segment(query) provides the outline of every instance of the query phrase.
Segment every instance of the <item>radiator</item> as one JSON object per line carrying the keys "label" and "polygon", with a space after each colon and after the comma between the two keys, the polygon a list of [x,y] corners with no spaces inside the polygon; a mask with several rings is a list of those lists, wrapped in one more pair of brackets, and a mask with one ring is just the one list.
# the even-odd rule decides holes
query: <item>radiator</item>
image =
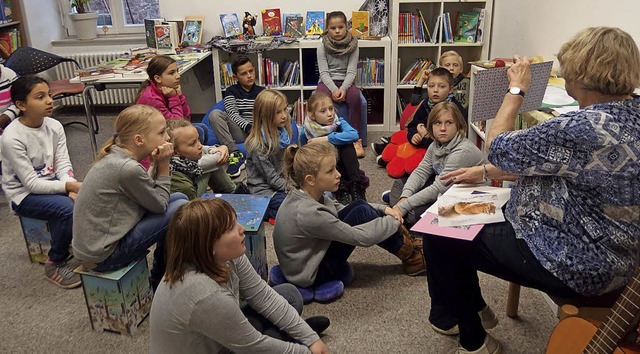
{"label": "radiator", "polygon": [[[94,100],[94,104],[99,105],[123,106],[132,104],[135,100],[137,89],[133,88],[121,88],[111,89],[112,88],[99,92],[92,90]],[[122,52],[96,52],[81,54],[65,55],[65,57],[72,58],[79,62],[80,66],[83,68],[94,66],[106,61],[115,59],[122,55]],[[58,79],[66,79],[74,77],[77,69],[74,63],[63,63],[55,67],[55,73]],[[58,100],[62,105],[69,106],[74,106],[83,105],[83,99],[81,95],[77,95]]]}

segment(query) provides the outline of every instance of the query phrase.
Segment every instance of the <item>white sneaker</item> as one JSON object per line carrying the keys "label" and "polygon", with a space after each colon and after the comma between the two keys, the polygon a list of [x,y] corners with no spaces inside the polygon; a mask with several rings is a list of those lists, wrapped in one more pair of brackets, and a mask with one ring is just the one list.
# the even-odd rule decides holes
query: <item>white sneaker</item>
{"label": "white sneaker", "polygon": [[[478,313],[481,319],[482,325],[485,330],[493,329],[498,323],[498,319],[492,309],[488,305]],[[442,329],[437,327],[432,324],[431,327],[433,330],[441,334],[453,336],[451,335],[458,335],[459,331],[458,324],[448,329]]]}
{"label": "white sneaker", "polygon": [[501,354],[501,347],[498,341],[489,334],[487,333],[483,344],[480,348],[474,351],[469,351],[461,347],[459,347],[452,352],[455,354]]}

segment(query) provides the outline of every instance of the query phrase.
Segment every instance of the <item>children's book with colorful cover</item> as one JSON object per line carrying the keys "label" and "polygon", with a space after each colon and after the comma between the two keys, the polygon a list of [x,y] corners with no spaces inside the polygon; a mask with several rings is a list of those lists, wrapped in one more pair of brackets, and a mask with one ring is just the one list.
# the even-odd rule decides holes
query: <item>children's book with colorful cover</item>
{"label": "children's book with colorful cover", "polygon": [[223,14],[219,14],[223,30],[226,37],[230,37],[237,36],[242,34],[242,27],[236,13],[227,13]]}
{"label": "children's book with colorful cover", "polygon": [[98,80],[99,79],[115,77],[115,73],[113,68],[107,65],[99,65],[97,66],[93,66],[78,70],[76,72],[82,82]]}
{"label": "children's book with colorful cover", "polygon": [[203,26],[204,18],[195,16],[189,16],[185,18],[185,25],[182,40],[182,42],[187,42],[187,44],[192,46],[196,46],[200,45],[202,40]]}
{"label": "children's book with colorful cover", "polygon": [[287,18],[292,17],[302,17],[302,14],[300,13],[285,13],[283,14],[282,15],[282,27],[283,31],[286,31],[286,24]]}
{"label": "children's book with colorful cover", "polygon": [[280,9],[275,8],[273,9],[267,9],[261,11],[262,15],[262,20],[264,35],[267,36],[276,36],[282,34],[281,19]]}
{"label": "children's book with colorful cover", "polygon": [[325,21],[325,11],[308,11],[306,18],[306,35],[322,35],[324,31]]}
{"label": "children's book with colorful cover", "polygon": [[162,23],[175,23],[177,30],[177,34],[178,34],[177,38],[178,44],[181,44],[182,42],[182,38],[184,31],[184,24],[185,26],[184,20],[168,20]]}
{"label": "children's book with colorful cover", "polygon": [[146,43],[148,48],[156,49],[155,26],[161,24],[166,20],[163,18],[156,19],[144,19],[144,23]]}
{"label": "children's book with colorful cover", "polygon": [[369,36],[370,25],[369,24],[369,11],[352,11],[352,24],[351,35],[359,37],[365,36]]}
{"label": "children's book with colorful cover", "polygon": [[156,47],[158,54],[176,54],[176,49],[179,45],[178,40],[177,27],[175,23],[166,23],[168,24],[155,25],[154,30],[155,28]]}
{"label": "children's book with colorful cover", "polygon": [[476,40],[478,25],[479,13],[474,11],[470,11],[466,12],[458,12],[454,35],[454,41],[457,42],[474,43]]}
{"label": "children's book with colorful cover", "polygon": [[305,35],[303,26],[304,26],[303,16],[297,16],[295,17],[287,17],[286,19],[285,30],[284,35],[290,37],[296,38],[300,38]]}

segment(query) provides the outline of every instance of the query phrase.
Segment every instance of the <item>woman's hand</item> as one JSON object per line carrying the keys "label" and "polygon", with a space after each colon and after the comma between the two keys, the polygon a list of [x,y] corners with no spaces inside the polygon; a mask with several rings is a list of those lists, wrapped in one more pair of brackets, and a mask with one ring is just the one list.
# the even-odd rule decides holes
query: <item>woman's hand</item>
{"label": "woman's hand", "polygon": [[341,102],[345,101],[346,97],[346,92],[344,89],[340,88],[339,89],[333,92],[332,95],[332,99],[336,102]]}
{"label": "woman's hand", "polygon": [[321,137],[317,137],[309,139],[308,138],[308,143],[313,143],[328,142],[328,136],[323,136]]}
{"label": "woman's hand", "polygon": [[161,86],[159,87],[164,97],[169,98],[178,94],[178,92],[176,89],[169,87],[165,86]]}
{"label": "woman's hand", "polygon": [[468,183],[477,183],[483,181],[483,172],[484,174],[483,166],[475,166],[473,167],[463,168],[453,171],[441,176],[440,179],[444,181],[445,187],[451,184]]}
{"label": "woman's hand", "polygon": [[530,59],[526,57],[521,57],[517,55],[514,55],[514,63],[507,71],[509,82],[510,87],[517,87],[521,89],[526,92],[532,80],[530,67],[531,63]]}
{"label": "woman's hand", "polygon": [[229,152],[228,147],[224,145],[220,145],[211,149],[210,152],[212,154],[216,153],[220,153],[220,157],[217,164],[220,165],[227,163],[229,158]]}
{"label": "woman's hand", "polygon": [[400,210],[395,208],[397,207],[392,208],[390,207],[386,207],[384,211],[385,215],[387,215],[391,216],[397,220],[401,223],[403,223],[403,216],[402,212],[398,211]]}
{"label": "woman's hand", "polygon": [[312,354],[329,354],[329,351],[325,344],[319,339],[313,343],[309,346],[309,348]]}

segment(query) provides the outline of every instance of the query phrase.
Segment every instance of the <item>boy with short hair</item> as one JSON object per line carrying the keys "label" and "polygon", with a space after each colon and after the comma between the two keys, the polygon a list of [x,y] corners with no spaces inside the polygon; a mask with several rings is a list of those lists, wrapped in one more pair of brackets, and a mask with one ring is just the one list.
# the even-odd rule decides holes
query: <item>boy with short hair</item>
{"label": "boy with short hair", "polygon": [[221,144],[229,147],[229,166],[226,173],[233,178],[239,176],[245,165],[246,158],[239,150],[237,143],[243,143],[250,132],[253,122],[253,104],[258,94],[266,88],[255,84],[256,73],[254,65],[247,56],[241,55],[235,59],[232,65],[232,72],[238,83],[227,88],[224,94],[224,105],[225,111],[213,110],[209,116],[209,121],[213,131]]}

